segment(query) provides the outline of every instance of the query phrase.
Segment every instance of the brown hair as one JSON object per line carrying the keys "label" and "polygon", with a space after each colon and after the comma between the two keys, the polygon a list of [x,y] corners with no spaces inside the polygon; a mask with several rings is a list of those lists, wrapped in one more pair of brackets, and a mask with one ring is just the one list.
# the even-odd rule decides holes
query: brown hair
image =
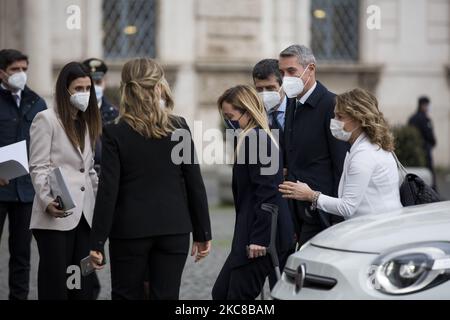
{"label": "brown hair", "polygon": [[[172,133],[174,129],[171,120],[171,114],[174,104],[171,91],[165,78],[163,68],[152,59],[142,58],[129,61],[125,64],[122,71],[121,94],[120,110],[121,118],[131,126],[136,131],[143,136],[149,138],[160,138],[165,137]],[[166,102],[166,108],[160,108],[160,98],[164,98]]]}
{"label": "brown hair", "polygon": [[[101,119],[96,97],[94,85],[88,70],[80,63],[75,62],[71,62],[64,66],[59,75],[56,84],[56,92],[55,96],[56,104],[56,112],[69,139],[75,148],[79,147],[83,152],[84,146],[86,130],[89,132],[89,136],[92,148],[94,149],[96,141],[101,133]],[[74,108],[70,101],[70,94],[68,88],[75,79],[89,77],[91,81],[90,97],[88,107],[85,112],[78,112],[77,119],[73,119]]]}
{"label": "brown hair", "polygon": [[360,123],[362,129],[366,134],[371,142],[379,146],[386,151],[394,151],[395,148],[393,135],[388,124],[378,106],[378,102],[375,96],[368,91],[360,88],[357,88],[339,95],[336,98],[336,106],[335,111],[339,114],[346,114],[356,121]]}

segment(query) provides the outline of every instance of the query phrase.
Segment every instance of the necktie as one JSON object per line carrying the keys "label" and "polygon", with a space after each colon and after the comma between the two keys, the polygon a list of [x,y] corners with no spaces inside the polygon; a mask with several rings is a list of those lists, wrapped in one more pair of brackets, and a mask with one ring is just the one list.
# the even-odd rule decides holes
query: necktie
{"label": "necktie", "polygon": [[305,105],[299,101],[301,100],[296,100],[296,106],[294,112],[294,119],[296,115],[296,114],[298,111],[300,109]]}
{"label": "necktie", "polygon": [[13,97],[15,102],[18,108],[19,106],[20,108],[20,99],[19,95],[15,94],[13,94]]}
{"label": "necktie", "polygon": [[278,113],[278,111],[275,111],[271,113],[272,125],[275,129],[279,129],[281,132],[282,128],[282,127],[279,122],[277,117]]}

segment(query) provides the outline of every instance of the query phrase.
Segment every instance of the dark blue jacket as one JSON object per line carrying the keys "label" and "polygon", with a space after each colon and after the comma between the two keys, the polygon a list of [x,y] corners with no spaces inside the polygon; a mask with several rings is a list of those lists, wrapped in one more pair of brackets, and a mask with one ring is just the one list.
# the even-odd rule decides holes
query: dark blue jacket
{"label": "dark blue jacket", "polygon": [[423,148],[428,156],[431,157],[431,153],[432,149],[436,146],[436,140],[431,119],[427,116],[428,115],[424,112],[419,111],[413,115],[409,120],[409,125],[416,127],[419,131],[423,139]]}
{"label": "dark blue jacket", "polygon": [[[104,96],[102,99],[102,104],[100,108],[100,112],[102,121],[102,126],[104,127],[114,122],[119,115],[119,112],[116,107],[111,104]],[[101,138],[99,138],[96,143],[94,160],[96,165],[100,165],[101,161],[101,151],[102,149]]]}
{"label": "dark blue jacket", "polygon": [[[263,203],[276,204],[279,209],[277,232],[277,251],[280,256],[292,247],[294,239],[293,222],[288,207],[287,201],[283,199],[277,187],[283,182],[281,151],[273,146],[270,139],[262,129],[254,129],[258,147],[260,141],[267,142],[267,151],[262,149],[262,154],[270,154],[277,151],[279,155],[279,163],[276,167],[275,174],[265,175],[260,169],[270,167],[259,155],[259,148],[250,148],[252,138],[246,137],[240,148],[239,154],[245,155],[245,161],[235,161],[233,168],[232,188],[236,212],[236,219],[232,247],[230,254],[231,263],[232,267],[244,265],[251,261],[247,256],[246,246],[253,244],[267,247],[270,241],[271,223],[271,215],[260,208]],[[255,161],[251,161],[253,157]]]}
{"label": "dark blue jacket", "polygon": [[[314,190],[319,191],[328,196],[337,197],[340,179],[346,154],[350,147],[349,143],[342,142],[333,137],[330,130],[330,120],[334,118],[335,100],[335,94],[330,92],[319,82],[303,106],[296,106],[296,99],[288,99],[285,129],[285,161],[288,171],[287,180],[294,182],[298,180],[307,184]],[[304,212],[304,208],[309,208],[310,203],[295,202],[300,205],[298,214],[303,220],[309,223],[322,225],[319,216],[314,214],[307,216]]]}
{"label": "dark blue jacket", "polygon": [[[22,91],[20,108],[18,108],[10,91],[4,89],[0,86],[0,147],[1,147],[25,140],[29,151],[30,134],[29,132],[32,121],[38,112],[47,109],[45,101],[34,92],[27,87]],[[0,187],[0,202],[20,202],[29,203],[33,201],[34,195],[34,189],[32,185],[30,176],[28,175],[10,181],[9,185],[4,187]]]}

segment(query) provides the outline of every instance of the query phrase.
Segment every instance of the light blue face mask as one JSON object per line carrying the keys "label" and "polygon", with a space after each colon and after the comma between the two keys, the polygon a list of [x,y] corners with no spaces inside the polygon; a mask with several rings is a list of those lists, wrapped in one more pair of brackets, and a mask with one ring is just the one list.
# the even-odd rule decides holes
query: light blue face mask
{"label": "light blue face mask", "polygon": [[95,89],[96,97],[99,104],[102,100],[104,94],[104,90],[103,87],[96,85],[95,84]]}

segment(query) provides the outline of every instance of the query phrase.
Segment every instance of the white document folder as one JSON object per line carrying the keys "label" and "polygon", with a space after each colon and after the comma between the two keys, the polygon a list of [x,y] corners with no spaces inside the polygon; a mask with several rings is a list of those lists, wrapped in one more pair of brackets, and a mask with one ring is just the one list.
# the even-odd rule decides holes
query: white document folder
{"label": "white document folder", "polygon": [[26,140],[0,148],[0,178],[10,180],[29,174],[29,169]]}
{"label": "white document folder", "polygon": [[76,207],[76,205],[71,195],[63,175],[60,168],[56,168],[50,173],[49,177],[49,181],[52,194],[55,200],[59,195],[64,205],[64,211],[70,210]]}

